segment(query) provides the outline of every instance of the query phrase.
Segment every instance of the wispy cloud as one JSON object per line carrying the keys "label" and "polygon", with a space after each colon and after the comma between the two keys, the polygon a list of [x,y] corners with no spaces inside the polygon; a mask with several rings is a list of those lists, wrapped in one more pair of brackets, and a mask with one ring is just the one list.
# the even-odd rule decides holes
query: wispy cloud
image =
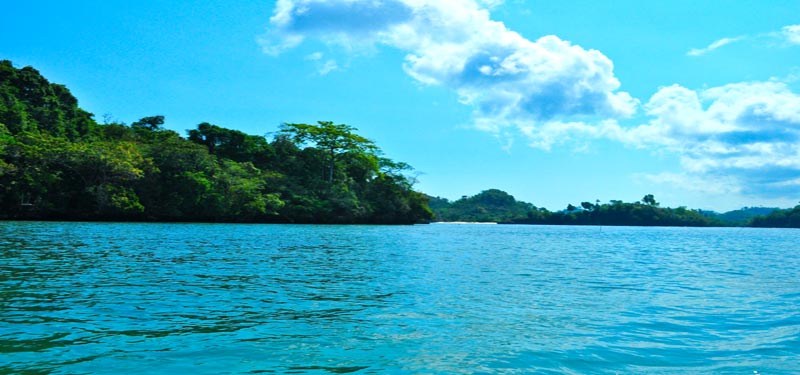
{"label": "wispy cloud", "polygon": [[741,192],[737,181],[729,177],[701,177],[684,173],[661,172],[663,173],[637,175],[636,177],[646,180],[653,184],[677,187],[684,190],[698,192],[706,194],[721,195],[740,194]]}
{"label": "wispy cloud", "polygon": [[305,59],[311,61],[318,61],[322,59],[324,55],[322,52],[315,52],[306,56]]}
{"label": "wispy cloud", "polygon": [[306,56],[305,59],[314,62],[317,68],[317,73],[321,76],[327,75],[331,72],[339,69],[338,63],[332,59],[327,59],[326,61],[322,62],[324,55],[322,52],[315,52]]}
{"label": "wispy cloud", "polygon": [[692,49],[686,53],[691,56],[700,56],[715,50],[724,46],[744,40],[747,37],[741,36],[737,37],[729,38],[728,37],[720,39],[712,43],[708,46],[704,48]]}
{"label": "wispy cloud", "polygon": [[506,1],[504,0],[478,0],[479,5],[481,5],[491,9],[495,8],[501,5]]}
{"label": "wispy cloud", "polygon": [[782,30],[783,37],[790,43],[800,45],[800,24],[796,25],[791,25],[783,27]]}
{"label": "wispy cloud", "polygon": [[327,60],[326,62],[319,67],[318,72],[320,75],[326,75],[331,72],[338,69],[339,68],[337,62],[334,60]]}
{"label": "wispy cloud", "polygon": [[745,35],[734,37],[726,37],[715,41],[706,47],[702,48],[696,48],[690,49],[686,54],[690,56],[701,56],[728,45],[749,40],[761,40],[766,39],[779,40],[792,45],[800,45],[800,24],[796,25],[790,25],[782,27],[780,31],[775,31],[751,35]]}

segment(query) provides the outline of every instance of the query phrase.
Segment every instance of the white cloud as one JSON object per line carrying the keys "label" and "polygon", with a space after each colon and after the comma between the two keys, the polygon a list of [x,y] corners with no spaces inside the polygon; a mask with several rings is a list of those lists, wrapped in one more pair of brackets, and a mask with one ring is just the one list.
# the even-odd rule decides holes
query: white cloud
{"label": "white cloud", "polygon": [[724,177],[729,185],[738,187],[743,193],[767,196],[778,196],[788,194],[797,194],[797,185],[789,182],[800,178],[800,96],[792,92],[784,83],[773,81],[730,84],[697,92],[675,85],[660,89],[644,107],[647,112],[653,119],[647,124],[625,130],[625,136],[616,139],[642,147],[661,148],[677,153],[680,157],[683,168],[698,181],[719,180]]}
{"label": "white cloud", "polygon": [[786,40],[791,43],[800,45],[800,24],[796,25],[792,25],[786,26],[782,28],[782,33]]}
{"label": "white cloud", "polygon": [[446,86],[458,93],[461,102],[473,107],[476,126],[486,129],[524,129],[548,122],[575,119],[628,117],[635,112],[638,102],[627,93],[618,91],[620,84],[613,72],[613,63],[599,51],[588,50],[552,35],[532,41],[506,28],[503,23],[492,20],[487,7],[500,5],[501,1],[448,0],[279,0],[271,21],[271,36],[263,41],[265,52],[275,53],[294,46],[310,37],[349,49],[373,45],[387,45],[407,52],[403,66],[406,73],[422,84]]}
{"label": "white cloud", "polygon": [[478,0],[479,4],[488,8],[491,9],[495,8],[501,5],[506,1],[502,0]]}
{"label": "white cloud", "polygon": [[686,54],[690,56],[700,56],[711,52],[724,46],[739,42],[763,39],[780,40],[788,42],[790,44],[800,45],[800,24],[796,25],[789,25],[782,27],[778,33],[774,31],[752,35],[745,35],[734,37],[726,37],[715,41],[706,47],[690,49]]}
{"label": "white cloud", "polygon": [[323,54],[322,52],[315,52],[311,54],[310,54],[305,57],[306,60],[314,61],[318,61],[322,59],[324,55]]}
{"label": "white cloud", "polygon": [[[679,174],[652,175],[650,181],[687,185],[694,181],[696,190],[718,194],[731,193],[773,197],[797,194],[800,177],[800,97],[779,81],[740,83],[695,91],[678,85],[661,88],[643,107],[650,120],[641,126],[622,127],[617,120],[633,116],[639,107],[639,101],[619,89],[620,83],[614,74],[612,61],[597,50],[587,49],[551,35],[529,40],[491,18],[489,10],[503,2],[494,0],[278,0],[271,22],[271,31],[262,41],[265,53],[278,54],[311,38],[348,52],[385,45],[405,52],[403,70],[420,84],[445,86],[458,94],[460,102],[473,108],[474,126],[512,143],[513,134],[523,134],[531,146],[547,150],[557,145],[585,143],[594,139],[610,139],[635,147],[667,151],[679,155],[684,171]],[[698,56],[753,37],[722,38],[704,48],[690,51],[689,55]],[[310,55],[309,59],[324,63],[317,68],[323,76],[339,67],[320,53]],[[781,36],[794,44],[800,39],[800,25],[783,27]]]}
{"label": "white cloud", "polygon": [[318,73],[321,75],[326,75],[331,72],[338,69],[338,65],[335,60],[328,60],[318,69]]}
{"label": "white cloud", "polygon": [[325,56],[322,52],[315,52],[305,56],[305,60],[312,61],[316,65],[317,69],[317,73],[322,76],[326,75],[331,72],[339,69],[338,63],[332,59],[328,59],[324,62],[321,62]]}
{"label": "white cloud", "polygon": [[585,150],[588,146],[587,141],[594,139],[609,139],[619,141],[627,140],[628,134],[615,120],[611,119],[598,122],[597,124],[577,121],[570,122],[556,121],[550,121],[540,124],[531,123],[526,126],[525,124],[520,125],[520,132],[527,137],[529,146],[549,151],[555,145],[559,145],[572,144],[574,150]]}
{"label": "white cloud", "polygon": [[790,197],[795,200],[800,190],[800,95],[792,92],[786,84],[778,81],[731,84],[697,91],[674,85],[662,88],[643,106],[651,121],[638,126],[624,128],[613,119],[594,123],[550,121],[536,126],[520,127],[532,146],[546,150],[556,145],[579,145],[597,139],[613,140],[634,147],[667,152],[678,156],[683,170],[679,173],[663,173],[645,176],[650,183],[666,184],[689,191],[712,194],[739,194],[745,196],[768,198]]}
{"label": "white cloud", "polygon": [[696,175],[690,175],[686,173],[678,173],[664,172],[662,173],[641,175],[644,179],[653,184],[670,186],[679,188],[688,191],[698,192],[706,194],[719,195],[739,194],[741,190],[736,180],[730,177],[700,177]]}
{"label": "white cloud", "polygon": [[730,38],[728,37],[720,39],[712,43],[708,46],[704,48],[696,49],[691,49],[686,55],[693,56],[700,56],[710,52],[727,45],[744,40],[745,38],[743,35],[738,37]]}
{"label": "white cloud", "polygon": [[380,40],[383,35],[397,25],[406,22],[413,17],[413,9],[402,0],[278,0],[270,21],[272,27],[268,34],[259,40],[265,53],[277,55],[300,44],[307,38],[316,38],[351,49],[369,45]]}

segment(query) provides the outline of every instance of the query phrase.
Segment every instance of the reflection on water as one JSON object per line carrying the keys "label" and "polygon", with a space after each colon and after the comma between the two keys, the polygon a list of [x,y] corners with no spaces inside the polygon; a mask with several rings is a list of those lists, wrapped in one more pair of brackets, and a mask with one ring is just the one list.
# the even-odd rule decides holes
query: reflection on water
{"label": "reflection on water", "polygon": [[797,230],[508,226],[417,226],[405,227],[167,224],[38,223],[1,222],[0,237],[0,373],[61,374],[197,373],[391,374],[676,374],[699,373],[740,374],[793,374],[800,366],[800,292]]}

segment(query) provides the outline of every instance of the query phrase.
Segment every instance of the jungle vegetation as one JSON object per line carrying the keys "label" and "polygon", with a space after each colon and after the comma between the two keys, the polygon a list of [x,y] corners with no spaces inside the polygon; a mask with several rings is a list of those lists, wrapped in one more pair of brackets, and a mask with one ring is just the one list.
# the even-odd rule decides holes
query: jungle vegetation
{"label": "jungle vegetation", "polygon": [[355,127],[324,121],[314,124],[284,123],[272,137],[251,135],[205,122],[188,131],[187,137],[164,128],[165,118],[159,115],[147,116],[130,124],[114,121],[98,124],[90,113],[80,108],[77,100],[64,85],[51,83],[32,67],[16,68],[8,60],[0,62],[0,219],[167,221],[406,224],[429,221],[432,217],[425,195],[414,190],[411,179],[405,176],[410,166],[386,158],[372,141],[357,134]]}
{"label": "jungle vegetation", "polygon": [[759,227],[797,228],[800,228],[800,205],[793,208],[776,210],[766,215],[755,216],[750,222],[750,226]]}
{"label": "jungle vegetation", "polygon": [[662,207],[652,194],[645,195],[639,202],[624,202],[620,200],[612,200],[607,203],[584,201],[577,205],[569,204],[561,211],[551,211],[526,202],[518,201],[506,192],[495,189],[489,189],[470,197],[465,196],[453,202],[437,197],[430,197],[430,206],[435,214],[435,219],[441,221],[492,222],[511,224],[584,225],[655,226],[758,226],[781,227],[800,227],[800,206],[790,210],[779,210],[775,208],[745,208],[720,214],[713,212],[688,209],[684,207],[672,208]]}
{"label": "jungle vegetation", "polygon": [[386,158],[374,142],[362,136],[352,126],[325,121],[314,124],[284,123],[270,136],[251,135],[203,121],[184,136],[164,127],[166,119],[160,115],[146,116],[130,124],[108,120],[98,123],[92,114],[78,107],[78,101],[64,85],[51,83],[32,67],[15,68],[9,60],[0,61],[0,219],[154,221],[256,222],[263,223],[349,223],[400,224],[423,223],[431,220],[536,224],[665,226],[720,226],[741,225],[800,228],[800,206],[791,209],[747,208],[722,214],[691,209],[662,207],[650,193],[637,202],[607,201],[585,201],[554,212],[518,200],[502,190],[492,189],[451,202],[414,191],[409,165]]}

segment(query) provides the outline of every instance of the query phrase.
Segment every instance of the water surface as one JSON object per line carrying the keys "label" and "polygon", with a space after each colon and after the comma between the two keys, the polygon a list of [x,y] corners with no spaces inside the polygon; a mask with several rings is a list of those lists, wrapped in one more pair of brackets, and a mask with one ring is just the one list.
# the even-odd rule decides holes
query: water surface
{"label": "water surface", "polygon": [[221,374],[293,373],[298,374],[751,374],[796,374],[800,368],[800,231],[787,229],[576,227],[439,225],[395,227],[373,226],[329,226],[0,222],[0,374],[141,374],[164,373]]}

